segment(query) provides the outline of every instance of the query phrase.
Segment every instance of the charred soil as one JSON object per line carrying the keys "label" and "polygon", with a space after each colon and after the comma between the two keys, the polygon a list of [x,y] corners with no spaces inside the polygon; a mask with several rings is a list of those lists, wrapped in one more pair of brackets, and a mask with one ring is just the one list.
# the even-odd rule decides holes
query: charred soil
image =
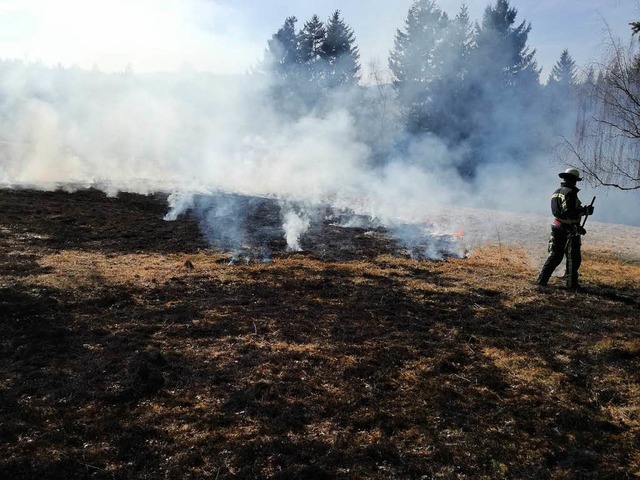
{"label": "charred soil", "polygon": [[277,244],[270,263],[228,263],[229,256],[208,248],[193,218],[164,223],[166,197],[126,195],[111,199],[96,191],[43,193],[0,190],[0,479],[84,478],[341,479],[486,478],[628,478],[640,475],[640,265],[598,250],[585,250],[581,293],[568,292],[557,283],[541,291],[532,284],[537,273],[521,248],[485,246],[466,259],[441,262],[415,261],[399,253],[386,238],[365,231],[331,228],[316,233],[326,243],[302,253],[288,253]]}

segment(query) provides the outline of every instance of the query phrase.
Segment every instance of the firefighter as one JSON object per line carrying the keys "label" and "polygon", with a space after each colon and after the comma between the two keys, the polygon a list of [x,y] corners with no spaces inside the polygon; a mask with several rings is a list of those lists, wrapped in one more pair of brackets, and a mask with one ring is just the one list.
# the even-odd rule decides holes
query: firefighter
{"label": "firefighter", "polygon": [[583,206],[577,196],[579,190],[576,185],[581,180],[579,171],[574,168],[570,168],[558,175],[562,180],[561,187],[554,192],[551,199],[551,207],[552,213],[555,218],[551,228],[551,234],[548,247],[549,255],[537,279],[537,285],[546,286],[553,272],[566,254],[566,287],[575,291],[578,287],[578,272],[581,262],[581,235],[587,234],[585,230],[580,224],[581,216],[592,215],[594,210],[593,205]]}

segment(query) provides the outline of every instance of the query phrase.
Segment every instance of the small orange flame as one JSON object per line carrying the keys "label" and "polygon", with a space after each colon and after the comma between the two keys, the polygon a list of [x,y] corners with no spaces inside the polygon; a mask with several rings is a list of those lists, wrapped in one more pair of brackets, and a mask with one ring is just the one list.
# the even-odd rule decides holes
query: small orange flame
{"label": "small orange flame", "polygon": [[454,235],[456,238],[460,239],[464,238],[464,232],[461,230],[457,230]]}

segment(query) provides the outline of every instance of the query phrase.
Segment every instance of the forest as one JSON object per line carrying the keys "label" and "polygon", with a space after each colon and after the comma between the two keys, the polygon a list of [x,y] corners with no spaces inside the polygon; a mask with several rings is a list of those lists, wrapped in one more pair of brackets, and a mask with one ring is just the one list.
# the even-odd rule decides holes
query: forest
{"label": "forest", "polygon": [[[527,43],[532,24],[518,18],[518,11],[506,0],[487,6],[481,19],[472,20],[465,5],[451,18],[432,0],[417,0],[410,9],[404,25],[397,30],[394,47],[388,58],[390,82],[382,71],[371,73],[376,86],[355,94],[351,106],[367,119],[374,118],[379,127],[361,129],[379,160],[389,159],[391,150],[403,145],[403,138],[435,137],[455,153],[448,158],[463,177],[473,177],[479,166],[488,163],[526,165],[542,155],[563,154],[587,172],[596,183],[624,189],[639,189],[638,138],[638,69],[634,52],[623,48],[613,39],[607,58],[595,65],[578,67],[567,49],[561,52],[548,77],[543,79],[536,58],[536,50]],[[351,91],[363,82],[355,33],[337,11],[324,24],[316,14],[296,31],[296,17],[289,17],[268,43],[262,70],[275,78],[271,94],[275,106],[291,115],[303,116],[314,110],[331,108],[332,102],[344,103],[345,91]]]}

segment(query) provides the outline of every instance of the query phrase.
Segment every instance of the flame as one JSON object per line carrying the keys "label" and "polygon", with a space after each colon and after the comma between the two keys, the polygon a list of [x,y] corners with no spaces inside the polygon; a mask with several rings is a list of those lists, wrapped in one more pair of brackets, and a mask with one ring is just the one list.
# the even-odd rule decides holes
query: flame
{"label": "flame", "polygon": [[460,239],[464,238],[464,232],[461,230],[457,230],[454,235],[456,238]]}

